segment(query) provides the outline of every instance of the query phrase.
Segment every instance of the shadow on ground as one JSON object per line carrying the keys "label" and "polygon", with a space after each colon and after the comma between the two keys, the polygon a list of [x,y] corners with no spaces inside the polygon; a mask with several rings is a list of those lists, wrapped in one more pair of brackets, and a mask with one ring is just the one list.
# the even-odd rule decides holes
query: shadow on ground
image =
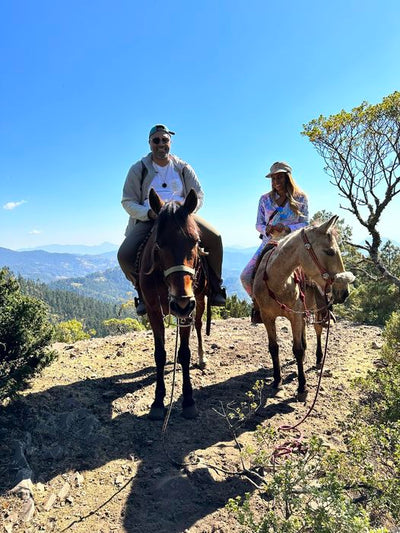
{"label": "shadow on ground", "polygon": [[[161,435],[162,423],[150,421],[145,414],[134,414],[136,398],[154,387],[154,367],[147,367],[135,372],[97,379],[88,379],[64,386],[55,386],[41,393],[29,394],[10,406],[0,410],[0,439],[3,456],[11,452],[13,441],[24,442],[27,459],[32,470],[34,483],[47,483],[58,475],[71,472],[91,471],[116,459],[125,459],[136,465],[122,520],[124,531],[131,533],[147,533],[152,530],[161,533],[180,533],[189,528],[199,520],[225,505],[228,499],[252,490],[251,486],[246,480],[232,474],[217,475],[208,466],[178,467],[171,463],[202,459],[232,472],[236,469],[239,456],[224,418],[215,412],[224,404],[241,401],[257,380],[272,377],[264,370],[246,373],[223,382],[203,387],[194,392],[200,415],[195,421],[181,418],[179,402],[174,403],[164,442]],[[264,419],[294,410],[287,401],[268,406],[268,387],[259,415],[247,421],[242,431],[252,430]],[[0,490],[4,493],[13,485],[13,471],[0,470]],[[106,498],[100,492],[97,502],[99,506]],[[74,531],[85,531],[84,522]]]}

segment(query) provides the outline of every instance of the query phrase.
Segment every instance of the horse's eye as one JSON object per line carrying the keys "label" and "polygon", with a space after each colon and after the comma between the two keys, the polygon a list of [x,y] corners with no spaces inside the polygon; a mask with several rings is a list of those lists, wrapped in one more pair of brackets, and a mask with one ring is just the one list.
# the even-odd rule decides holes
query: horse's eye
{"label": "horse's eye", "polygon": [[331,248],[323,251],[327,254],[326,255],[330,256],[334,256],[335,254],[335,250]]}

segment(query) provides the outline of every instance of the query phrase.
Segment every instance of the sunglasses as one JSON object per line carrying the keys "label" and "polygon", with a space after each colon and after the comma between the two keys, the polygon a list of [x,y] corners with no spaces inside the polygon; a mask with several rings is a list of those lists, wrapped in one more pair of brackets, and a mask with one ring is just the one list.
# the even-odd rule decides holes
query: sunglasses
{"label": "sunglasses", "polygon": [[170,142],[170,138],[164,137],[162,138],[156,137],[151,139],[151,142],[157,145],[161,143],[164,144],[168,144]]}

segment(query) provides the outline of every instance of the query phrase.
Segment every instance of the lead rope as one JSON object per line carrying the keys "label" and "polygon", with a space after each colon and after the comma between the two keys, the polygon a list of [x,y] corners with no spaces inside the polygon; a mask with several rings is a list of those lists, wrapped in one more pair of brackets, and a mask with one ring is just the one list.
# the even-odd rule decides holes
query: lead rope
{"label": "lead rope", "polygon": [[172,409],[173,400],[174,392],[176,381],[176,376],[178,353],[178,347],[179,331],[181,327],[191,327],[191,323],[187,324],[182,324],[179,318],[177,318],[176,336],[175,343],[174,359],[173,374],[170,399],[165,418],[163,424],[161,432],[162,443],[164,452],[172,465],[178,468],[180,468],[194,464],[189,462],[178,462],[172,458],[168,451],[167,446],[166,438],[167,434],[167,429]]}
{"label": "lead rope", "polygon": [[297,436],[293,440],[285,441],[282,445],[275,447],[275,448],[271,455],[271,461],[274,466],[274,469],[278,461],[278,457],[289,455],[294,452],[305,453],[305,446],[302,441],[304,437],[302,433],[298,428],[310,415],[314,408],[318,397],[321,385],[324,367],[327,355],[328,342],[330,329],[330,313],[328,313],[328,318],[326,335],[324,351],[321,363],[321,367],[313,402],[308,410],[301,420],[294,425],[282,425],[278,427],[278,431],[297,431]]}
{"label": "lead rope", "polygon": [[178,343],[180,323],[180,319],[177,317],[176,333],[175,340],[174,360],[173,367],[173,377],[172,382],[170,399],[166,415],[163,422],[162,431],[162,435],[165,435],[169,420],[172,409],[172,407],[176,378],[177,361],[178,355]]}

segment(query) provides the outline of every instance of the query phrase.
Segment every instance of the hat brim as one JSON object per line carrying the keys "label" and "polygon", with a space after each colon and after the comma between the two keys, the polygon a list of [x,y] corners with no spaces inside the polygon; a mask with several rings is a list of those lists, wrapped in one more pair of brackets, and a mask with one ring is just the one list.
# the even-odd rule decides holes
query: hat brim
{"label": "hat brim", "polygon": [[280,173],[284,173],[289,175],[292,173],[289,171],[285,170],[281,169],[283,170],[279,170],[275,172],[267,174],[265,177],[267,178],[271,178],[273,174],[274,175]]}

